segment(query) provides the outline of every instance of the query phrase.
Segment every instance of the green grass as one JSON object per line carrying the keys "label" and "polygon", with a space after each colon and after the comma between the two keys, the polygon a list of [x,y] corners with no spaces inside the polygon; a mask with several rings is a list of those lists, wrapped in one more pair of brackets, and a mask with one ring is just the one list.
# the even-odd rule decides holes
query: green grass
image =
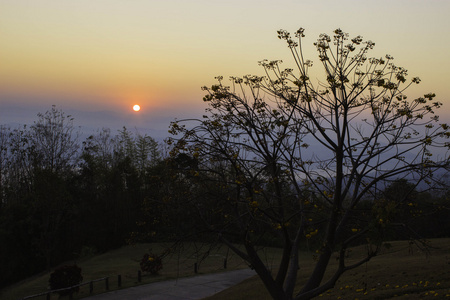
{"label": "green grass", "polygon": [[[407,241],[392,242],[392,247],[366,264],[343,274],[333,289],[322,295],[316,299],[387,299],[450,299],[450,239],[432,239],[430,253],[426,254],[414,246],[410,248]],[[255,276],[233,287],[205,299],[210,300],[271,299],[259,278]],[[313,267],[313,261],[311,259],[301,264],[297,286],[298,290],[305,283]],[[349,258],[355,260],[364,253],[364,247],[356,247],[350,253]],[[337,262],[333,261],[330,267],[335,267]]]}
{"label": "green grass", "polygon": [[[369,263],[347,272],[339,280],[335,288],[316,299],[388,299],[392,298],[401,299],[450,299],[450,239],[433,239],[431,243],[430,253],[426,254],[415,247],[410,248],[407,241],[392,242],[392,247],[373,259]],[[142,244],[134,246],[128,246],[76,262],[82,269],[84,282],[110,275],[110,290],[117,289],[117,275],[122,274],[122,288],[163,280],[194,275],[194,263],[200,261],[195,255],[195,250],[202,245],[192,243],[185,246],[182,253],[176,252],[167,257],[163,261],[164,268],[158,276],[143,275],[141,284],[137,282],[137,273],[139,269],[139,262],[145,252],[161,253],[169,245],[161,244]],[[257,275],[237,285],[207,299],[211,300],[240,299],[271,299]],[[47,291],[49,273],[45,273],[19,283],[4,290],[0,295],[0,299],[9,299],[16,300],[26,296]],[[227,253],[228,248],[224,247],[216,251],[212,251],[208,257],[200,263],[198,270],[200,274],[224,271],[223,260]],[[304,284],[314,265],[313,254],[304,252],[301,256],[301,267],[297,284],[298,290]],[[266,248],[263,253],[264,262],[272,269],[276,269],[281,253],[280,249]],[[229,250],[227,270],[246,268],[247,264]],[[349,253],[349,259],[355,261],[365,253],[365,247],[356,247]],[[88,286],[83,286],[75,299],[83,298],[89,295]],[[97,282],[94,286],[94,293],[105,292],[104,282]],[[338,261],[332,260],[330,267],[335,268]],[[58,299],[58,295],[53,295],[51,299]],[[34,299],[46,299],[43,297]]]}

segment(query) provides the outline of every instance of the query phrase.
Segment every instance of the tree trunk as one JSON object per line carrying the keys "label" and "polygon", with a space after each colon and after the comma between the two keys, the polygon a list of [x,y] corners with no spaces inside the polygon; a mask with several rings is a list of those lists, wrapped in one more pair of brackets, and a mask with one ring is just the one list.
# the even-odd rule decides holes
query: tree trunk
{"label": "tree trunk", "polygon": [[301,291],[303,293],[311,290],[318,287],[323,279],[326,270],[334,247],[335,230],[337,223],[337,216],[338,214],[336,210],[334,210],[331,215],[327,230],[326,236],[325,245],[322,250],[322,254],[321,254],[312,274],[311,275],[308,281]]}
{"label": "tree trunk", "polygon": [[276,281],[278,285],[283,286],[286,276],[287,270],[288,272],[289,263],[291,256],[292,248],[292,244],[287,233],[285,233],[285,244],[283,248],[283,254],[282,259],[280,263],[279,269],[277,274]]}
{"label": "tree trunk", "polygon": [[289,300],[292,298],[284,293],[283,289],[273,278],[270,272],[261,260],[252,245],[245,243],[246,249],[253,267],[263,282],[266,288],[269,292],[272,298],[278,300]]}

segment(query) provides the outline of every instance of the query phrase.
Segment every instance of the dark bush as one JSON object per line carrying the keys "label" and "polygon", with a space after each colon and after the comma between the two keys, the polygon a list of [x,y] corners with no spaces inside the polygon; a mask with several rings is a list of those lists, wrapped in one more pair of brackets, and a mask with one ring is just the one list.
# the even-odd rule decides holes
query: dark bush
{"label": "dark bush", "polygon": [[156,275],[162,268],[162,258],[154,254],[150,253],[151,254],[145,254],[142,259],[140,263],[141,270],[144,272],[148,272],[153,275]]}
{"label": "dark bush", "polygon": [[[51,290],[55,290],[69,287],[80,284],[83,279],[81,272],[81,268],[75,265],[69,266],[68,265],[57,268],[50,276],[49,282]],[[74,291],[78,292],[79,286],[71,290],[67,290],[58,292],[61,296],[70,294]]]}

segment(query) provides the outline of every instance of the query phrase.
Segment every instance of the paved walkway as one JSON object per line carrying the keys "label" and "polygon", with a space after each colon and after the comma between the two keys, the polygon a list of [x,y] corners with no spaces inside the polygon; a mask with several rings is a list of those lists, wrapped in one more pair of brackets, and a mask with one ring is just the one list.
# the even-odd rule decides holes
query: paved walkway
{"label": "paved walkway", "polygon": [[202,275],[191,277],[182,278],[174,280],[158,282],[115,291],[109,292],[102,294],[85,298],[87,300],[121,300],[125,299],[140,300],[182,300],[201,299],[215,294],[227,288],[237,284],[246,279],[256,274],[252,269],[244,269],[242,270],[230,271],[226,272]]}

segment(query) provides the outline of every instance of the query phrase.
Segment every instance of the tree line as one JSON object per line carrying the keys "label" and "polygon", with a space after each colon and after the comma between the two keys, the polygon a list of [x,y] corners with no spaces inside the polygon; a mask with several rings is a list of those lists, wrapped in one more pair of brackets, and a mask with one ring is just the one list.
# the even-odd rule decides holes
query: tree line
{"label": "tree line", "polygon": [[14,128],[0,125],[0,263],[1,267],[0,281],[2,286],[43,270],[50,268],[66,260],[77,258],[87,253],[105,251],[125,244],[137,227],[136,223],[143,218],[142,204],[160,185],[154,182],[154,174],[163,160],[161,147],[151,136],[135,134],[125,128],[114,134],[108,129],[104,129],[80,142],[80,133],[73,124],[73,118],[54,106],[49,111],[39,114],[33,125]]}

